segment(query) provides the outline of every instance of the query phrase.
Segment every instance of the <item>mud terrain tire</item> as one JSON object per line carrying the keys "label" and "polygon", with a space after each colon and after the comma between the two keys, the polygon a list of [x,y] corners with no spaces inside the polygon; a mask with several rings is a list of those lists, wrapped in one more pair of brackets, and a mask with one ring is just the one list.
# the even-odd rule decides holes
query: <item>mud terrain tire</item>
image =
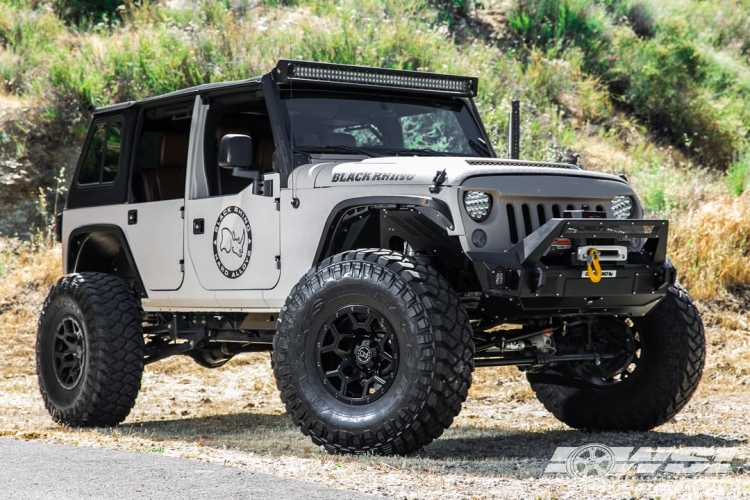
{"label": "mud terrain tire", "polygon": [[287,410],[303,433],[330,452],[355,453],[405,454],[427,445],[450,426],[466,398],[471,381],[474,349],[468,317],[449,283],[435,269],[390,251],[367,250],[340,254],[327,259],[307,273],[291,292],[279,317],[273,352],[274,374]]}
{"label": "mud terrain tire", "polygon": [[547,372],[526,375],[538,398],[555,417],[573,428],[601,431],[644,431],[652,429],[668,421],[685,406],[696,389],[702,374],[705,357],[705,336],[702,321],[689,295],[679,284],[669,287],[666,297],[646,317],[633,319],[634,328],[640,338],[641,352],[634,369],[628,378],[615,383],[598,386],[590,383],[566,384],[564,380],[570,381],[570,370],[560,369],[560,384],[549,384],[550,376]]}
{"label": "mud terrain tire", "polygon": [[124,421],[135,403],[140,386],[143,369],[144,342],[140,314],[132,294],[124,282],[114,276],[98,273],[79,273],[65,276],[52,288],[44,304],[38,327],[36,350],[37,373],[41,392],[46,407],[56,422],[74,427],[91,426],[112,426]]}

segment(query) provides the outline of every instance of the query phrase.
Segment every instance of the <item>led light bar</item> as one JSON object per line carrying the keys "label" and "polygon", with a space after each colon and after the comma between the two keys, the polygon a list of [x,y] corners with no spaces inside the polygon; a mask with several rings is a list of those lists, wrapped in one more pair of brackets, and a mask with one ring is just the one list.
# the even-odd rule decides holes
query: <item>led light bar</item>
{"label": "led light bar", "polygon": [[276,69],[277,83],[289,83],[297,81],[338,83],[342,84],[400,88],[404,89],[433,91],[474,97],[477,93],[478,79],[474,77],[466,77],[422,72],[385,69],[369,67],[287,60],[280,60]]}

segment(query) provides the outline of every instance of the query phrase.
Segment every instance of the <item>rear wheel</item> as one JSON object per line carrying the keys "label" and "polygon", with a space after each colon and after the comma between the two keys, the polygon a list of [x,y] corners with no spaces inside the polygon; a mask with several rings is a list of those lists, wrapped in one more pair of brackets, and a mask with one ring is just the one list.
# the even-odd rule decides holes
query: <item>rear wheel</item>
{"label": "rear wheel", "polygon": [[134,405],[140,387],[143,364],[144,345],[140,314],[134,298],[126,284],[114,276],[98,273],[82,273],[65,276],[52,288],[45,302],[39,322],[36,350],[37,372],[41,392],[46,407],[56,422],[72,426],[109,426],[118,424],[125,419]]}
{"label": "rear wheel", "polygon": [[596,348],[613,352],[623,352],[619,357],[598,365],[592,363],[572,364],[559,369],[527,376],[537,397],[556,418],[574,428],[607,431],[650,430],[668,421],[685,406],[696,389],[702,374],[705,357],[705,336],[702,322],[690,296],[680,285],[670,286],[666,296],[658,306],[645,317],[630,320],[606,319],[599,322],[600,331],[596,332],[596,337],[606,344]]}
{"label": "rear wheel", "polygon": [[473,369],[473,343],[468,318],[448,282],[430,267],[393,252],[374,250],[344,253],[328,259],[309,272],[293,289],[279,317],[278,331],[274,340],[273,363],[277,383],[287,410],[305,435],[331,452],[404,454],[420,448],[439,436],[452,423],[467,395]]}

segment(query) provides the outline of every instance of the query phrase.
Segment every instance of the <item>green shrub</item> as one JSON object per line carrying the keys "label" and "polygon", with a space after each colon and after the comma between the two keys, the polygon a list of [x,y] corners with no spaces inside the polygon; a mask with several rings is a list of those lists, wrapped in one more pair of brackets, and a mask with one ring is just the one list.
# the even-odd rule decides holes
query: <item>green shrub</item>
{"label": "green shrub", "polygon": [[55,12],[60,18],[73,24],[77,24],[86,19],[97,22],[105,18],[112,19],[116,16],[118,7],[124,4],[128,0],[54,0],[53,4],[53,8]]}
{"label": "green shrub", "polygon": [[635,34],[643,38],[650,38],[654,36],[656,32],[656,28],[653,13],[651,9],[646,3],[636,2],[629,7],[626,17],[631,28]]}
{"label": "green shrub", "polygon": [[739,157],[737,161],[733,162],[727,169],[726,178],[727,185],[731,193],[736,196],[741,195],[746,189],[750,183],[750,150],[745,150]]}
{"label": "green shrub", "polygon": [[578,46],[592,57],[598,52],[607,31],[607,21],[604,12],[593,3],[585,0],[517,0],[516,4],[507,17],[510,27],[522,36],[527,45],[544,48],[555,47],[563,49],[572,45]]}
{"label": "green shrub", "polygon": [[710,89],[706,88],[707,66],[700,47],[689,36],[685,21],[671,18],[661,23],[656,37],[644,41],[625,31],[619,31],[613,42],[613,63],[605,78],[611,83],[611,89],[618,94],[619,102],[647,123],[651,129],[685,149],[688,153],[707,165],[724,166],[732,159],[738,139],[731,123],[725,120]]}

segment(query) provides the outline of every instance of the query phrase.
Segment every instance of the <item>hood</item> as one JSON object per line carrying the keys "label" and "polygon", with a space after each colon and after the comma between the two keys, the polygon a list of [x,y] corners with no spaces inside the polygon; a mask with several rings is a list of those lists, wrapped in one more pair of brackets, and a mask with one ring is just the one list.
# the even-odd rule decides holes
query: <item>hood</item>
{"label": "hood", "polygon": [[446,177],[443,186],[458,186],[471,177],[506,175],[532,175],[561,176],[609,180],[628,184],[622,179],[614,175],[582,170],[575,165],[502,159],[443,157],[393,157],[371,158],[356,162],[342,162],[340,157],[329,161],[322,161],[309,165],[298,167],[295,172],[296,188],[326,187],[363,184],[372,185],[391,185],[396,184],[431,185],[437,173],[445,170]]}

